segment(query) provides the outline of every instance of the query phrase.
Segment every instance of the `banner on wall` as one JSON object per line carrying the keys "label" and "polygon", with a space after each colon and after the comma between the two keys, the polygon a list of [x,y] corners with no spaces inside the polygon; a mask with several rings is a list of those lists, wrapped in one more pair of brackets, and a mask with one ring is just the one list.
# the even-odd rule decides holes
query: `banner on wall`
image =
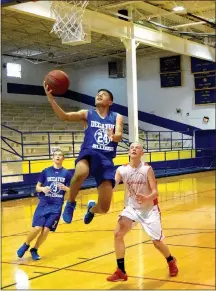
{"label": "banner on wall", "polygon": [[161,74],[160,79],[161,83],[161,87],[163,88],[170,87],[174,87],[181,86],[181,72],[173,72],[171,73],[167,73]]}
{"label": "banner on wall", "polygon": [[178,56],[164,57],[160,58],[160,73],[172,72],[176,72],[181,70],[181,60],[180,55],[176,55]]}
{"label": "banner on wall", "polygon": [[194,75],[194,80],[195,100],[195,104],[198,105],[211,104],[216,103],[216,63],[214,62],[209,61],[191,57],[191,71]]}
{"label": "banner on wall", "polygon": [[198,105],[211,104],[216,103],[216,89],[208,89],[204,90],[196,90],[195,93],[195,104]]}
{"label": "banner on wall", "polygon": [[181,56],[179,55],[175,56],[167,57],[160,58],[160,75],[161,87],[164,88],[181,86]]}
{"label": "banner on wall", "polygon": [[216,63],[214,62],[209,61],[200,59],[193,57],[191,57],[191,72],[194,74],[204,72],[216,71]]}
{"label": "banner on wall", "polygon": [[216,88],[216,72],[207,72],[209,73],[198,74],[194,75],[195,89],[203,89]]}

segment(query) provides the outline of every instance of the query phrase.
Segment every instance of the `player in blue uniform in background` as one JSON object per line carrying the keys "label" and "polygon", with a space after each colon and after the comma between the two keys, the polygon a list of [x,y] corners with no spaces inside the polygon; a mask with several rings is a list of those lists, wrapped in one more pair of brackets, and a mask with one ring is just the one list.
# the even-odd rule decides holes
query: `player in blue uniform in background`
{"label": "player in blue uniform in background", "polygon": [[53,152],[53,159],[54,165],[43,170],[39,178],[38,182],[36,186],[36,190],[39,194],[39,203],[35,211],[32,224],[32,229],[27,236],[25,243],[18,249],[17,254],[19,258],[23,257],[23,256],[30,246],[31,241],[38,237],[34,246],[30,251],[33,260],[39,260],[38,249],[41,244],[46,240],[49,231],[55,231],[57,227],[61,214],[62,208],[64,201],[64,196],[66,192],[69,193],[69,187],[71,178],[71,174],[62,165],[64,158],[63,152],[59,148]]}
{"label": "player in blue uniform in background", "polygon": [[122,139],[123,129],[123,116],[115,112],[110,111],[110,107],[113,102],[113,94],[108,90],[104,89],[100,89],[97,94],[95,100],[96,110],[81,110],[77,112],[71,112],[67,113],[62,110],[55,101],[53,97],[52,92],[44,82],[44,88],[49,101],[56,114],[61,120],[70,121],[84,121],[85,125],[85,135],[79,156],[76,161],[76,165],[75,172],[70,185],[70,194],[63,214],[63,218],[66,223],[70,223],[73,217],[73,213],[76,206],[76,197],[83,182],[90,174],[95,177],[98,191],[98,200],[97,204],[93,201],[88,201],[87,212],[84,218],[84,223],[87,224],[91,222],[95,213],[105,213],[109,210],[111,202],[113,190],[115,183],[115,168],[112,160],[116,155],[116,150],[118,142]]}

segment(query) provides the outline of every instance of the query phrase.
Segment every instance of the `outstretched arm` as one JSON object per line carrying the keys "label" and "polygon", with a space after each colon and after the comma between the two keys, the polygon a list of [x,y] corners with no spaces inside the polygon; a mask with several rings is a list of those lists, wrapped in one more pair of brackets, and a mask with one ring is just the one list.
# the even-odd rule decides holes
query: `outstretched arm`
{"label": "outstretched arm", "polygon": [[54,97],[52,94],[52,90],[50,90],[49,91],[48,86],[45,85],[45,81],[44,84],[44,86],[45,92],[52,107],[57,116],[62,120],[67,121],[86,121],[87,119],[87,115],[88,111],[86,110],[81,110],[77,112],[69,112],[67,113],[61,109],[61,107],[55,102]]}
{"label": "outstretched arm", "polygon": [[122,140],[123,132],[123,116],[119,114],[118,114],[116,119],[115,132],[115,134],[112,129],[108,130],[108,131],[111,141],[118,142]]}
{"label": "outstretched arm", "polygon": [[121,181],[122,181],[122,177],[119,170],[117,169],[115,176],[115,186],[114,190],[115,192],[116,188]]}
{"label": "outstretched arm", "polygon": [[149,199],[153,200],[157,198],[158,196],[158,192],[157,183],[154,172],[152,168],[151,167],[148,171],[148,180],[151,191],[151,194],[147,197],[149,197]]}

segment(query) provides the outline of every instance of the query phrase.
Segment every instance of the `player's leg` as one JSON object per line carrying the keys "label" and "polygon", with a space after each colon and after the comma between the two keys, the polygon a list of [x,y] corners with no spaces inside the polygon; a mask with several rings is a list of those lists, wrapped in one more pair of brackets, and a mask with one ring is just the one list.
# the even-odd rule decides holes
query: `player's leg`
{"label": "player's leg", "polygon": [[75,200],[77,195],[84,180],[88,177],[89,173],[89,163],[87,160],[83,159],[77,162],[75,169],[75,172],[71,181],[70,188],[70,192],[69,197],[64,210],[63,215],[63,220],[67,223],[71,223],[73,217],[73,213],[75,209],[76,205],[76,201]]}
{"label": "player's leg", "polygon": [[107,278],[108,281],[116,282],[117,281],[126,281],[127,279],[127,275],[125,269],[124,256],[125,258],[125,248],[124,237],[132,228],[133,220],[127,217],[121,216],[118,221],[114,235],[115,246],[115,250],[117,265],[117,269],[112,275]]}
{"label": "player's leg", "polygon": [[118,221],[116,229],[114,234],[115,242],[115,252],[117,260],[121,259],[125,257],[125,250],[124,237],[128,231],[129,232],[132,228],[133,220],[127,217],[121,216]]}
{"label": "player's leg", "polygon": [[85,224],[89,224],[92,220],[96,212],[97,213],[107,213],[109,210],[112,198],[113,190],[113,189],[115,185],[115,169],[112,161],[109,160],[105,157],[101,156],[100,164],[98,165],[96,170],[94,172],[94,176],[96,180],[98,192],[98,200],[97,204],[93,201],[89,201],[88,203],[87,212],[84,218],[84,222]]}
{"label": "player's leg", "polygon": [[39,245],[40,247],[42,243],[46,240],[49,233],[50,229],[46,227],[44,227],[41,231],[40,235],[39,235],[33,248],[30,249],[30,252],[33,260],[40,260],[40,255],[39,257],[38,251]]}
{"label": "player's leg", "polygon": [[37,237],[37,236],[41,231],[45,223],[44,208],[40,203],[39,203],[35,211],[33,218],[32,224],[32,228],[31,230],[27,236],[25,243],[17,250],[17,254],[19,258],[21,258],[29,248],[31,241]]}
{"label": "player's leg", "polygon": [[95,201],[88,201],[87,212],[84,218],[84,222],[85,224],[89,224],[92,220],[94,217],[95,213],[107,213],[109,210],[112,198],[113,190],[112,182],[108,180],[104,181],[98,186],[98,201],[96,204]]}
{"label": "player's leg", "polygon": [[50,231],[54,232],[56,229],[58,225],[58,223],[60,219],[61,213],[51,213],[46,215],[46,220],[44,224],[44,227],[41,232],[39,237],[38,237],[36,242],[33,248],[30,249],[31,255],[33,260],[39,260],[40,258],[38,251],[39,247],[45,242]]}
{"label": "player's leg", "polygon": [[44,228],[41,226],[35,226],[35,228],[34,226],[28,235],[27,234],[26,243],[27,245],[31,245],[30,244],[38,235],[42,230]]}
{"label": "player's leg", "polygon": [[177,263],[175,257],[172,256],[168,247],[163,241],[159,240],[152,240],[155,247],[155,248],[159,250],[160,252],[165,258],[167,262],[168,263],[170,276],[176,276],[178,274],[178,270]]}
{"label": "player's leg", "polygon": [[165,258],[168,264],[170,276],[176,276],[178,273],[178,268],[176,263],[176,259],[172,256],[168,247],[163,241],[164,237],[162,233],[162,229],[160,213],[158,206],[154,206],[152,210],[150,211],[148,215],[142,217],[142,219],[140,222],[147,233],[152,239],[152,241],[155,247]]}
{"label": "player's leg", "polygon": [[48,234],[49,234],[50,230],[48,227],[44,227],[41,232],[36,241],[36,242],[34,246],[35,249],[38,249],[47,238]]}
{"label": "player's leg", "polygon": [[168,258],[170,256],[170,252],[168,246],[163,242],[165,241],[159,240],[152,240],[153,243],[156,249],[158,249],[159,252],[166,258]]}
{"label": "player's leg", "polygon": [[70,192],[69,196],[68,201],[73,202],[74,202],[82,184],[84,180],[88,177],[89,173],[89,163],[87,160],[83,159],[84,160],[81,160],[77,163],[75,168],[75,172],[71,181],[70,188]]}
{"label": "player's leg", "polygon": [[22,258],[26,251],[29,249],[31,241],[32,241],[37,237],[40,232],[41,232],[42,228],[41,226],[36,226],[32,228],[32,229],[27,236],[25,243],[17,250],[17,254],[19,258]]}

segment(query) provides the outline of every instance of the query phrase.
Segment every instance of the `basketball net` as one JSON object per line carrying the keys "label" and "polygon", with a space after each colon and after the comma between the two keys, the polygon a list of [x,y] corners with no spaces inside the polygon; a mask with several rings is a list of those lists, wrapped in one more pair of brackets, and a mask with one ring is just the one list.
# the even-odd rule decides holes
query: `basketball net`
{"label": "basketball net", "polygon": [[83,23],[83,16],[85,9],[88,4],[89,0],[84,1],[51,1],[51,9],[55,15],[56,21],[53,27],[51,32],[55,33],[62,41],[62,43],[71,44],[76,42],[85,41],[86,34],[83,28],[82,21]]}

